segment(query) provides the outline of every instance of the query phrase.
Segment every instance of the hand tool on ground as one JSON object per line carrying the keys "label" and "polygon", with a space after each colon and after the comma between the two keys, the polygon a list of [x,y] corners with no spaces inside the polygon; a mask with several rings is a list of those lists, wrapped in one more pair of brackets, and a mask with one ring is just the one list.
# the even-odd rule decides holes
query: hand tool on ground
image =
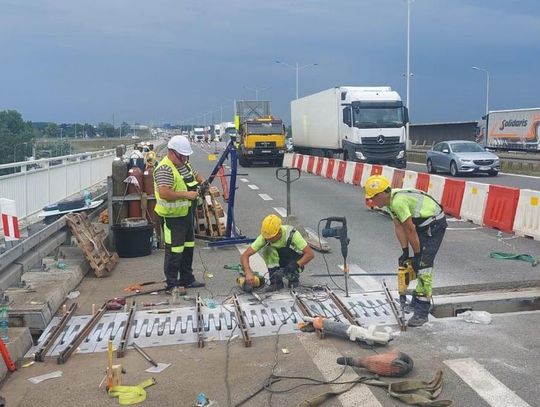
{"label": "hand tool on ground", "polygon": [[162,280],[160,281],[152,281],[135,284],[129,286],[124,288],[124,291],[129,292],[136,292],[141,291],[143,286],[153,285],[155,284],[164,283],[165,281],[166,280]]}
{"label": "hand tool on ground", "polygon": [[0,338],[0,352],[1,354],[8,371],[12,372],[16,371],[16,367],[13,361],[12,360],[6,345],[5,345],[4,341]]}
{"label": "hand tool on ground", "polygon": [[117,358],[122,358],[127,350],[127,343],[131,328],[132,327],[136,311],[136,303],[133,299],[128,315],[126,323],[123,328],[121,336],[121,340],[117,350]]}
{"label": "hand tool on ground", "polygon": [[[347,232],[347,222],[345,217],[329,217],[324,219],[321,219],[321,221],[326,221],[325,226],[322,231],[322,236],[327,238],[330,237],[334,237],[340,241],[342,257],[343,257],[343,269],[345,280],[345,296],[349,298],[348,290],[348,286],[349,268],[347,262],[348,250],[348,246],[350,242]],[[333,222],[341,224],[341,226],[336,226],[332,227]]]}
{"label": "hand tool on ground", "polygon": [[49,335],[44,343],[40,346],[39,350],[35,353],[34,358],[35,361],[43,362],[45,357],[47,353],[56,341],[59,336],[64,330],[65,327],[77,308],[78,304],[76,303],[72,303],[69,309],[64,314],[58,325],[55,326],[53,330]]}
{"label": "hand tool on ground", "polygon": [[238,326],[242,334],[244,342],[245,347],[251,347],[251,338],[248,331],[247,326],[246,320],[244,316],[245,315],[240,305],[237,294],[233,294],[233,304],[235,308],[236,320]]}
{"label": "hand tool on ground", "polygon": [[115,311],[123,309],[126,303],[126,302],[125,298],[120,297],[116,297],[111,299],[106,302],[106,309],[110,311]]}
{"label": "hand tool on ground", "polygon": [[253,274],[253,280],[254,280],[253,284],[251,284],[247,283],[244,273],[242,271],[241,276],[237,277],[236,281],[239,287],[244,291],[250,294],[253,290],[258,288],[264,286],[266,281],[264,277],[259,275],[256,271]]}
{"label": "hand tool on ground", "polygon": [[368,328],[332,321],[323,317],[318,316],[314,318],[303,317],[304,321],[312,323],[315,329],[320,329],[327,333],[346,338],[352,341],[363,342],[369,345],[387,345],[392,338],[388,332],[376,332],[376,326],[369,326]]}
{"label": "hand tool on ground", "polygon": [[406,294],[408,287],[409,283],[417,278],[417,275],[412,265],[412,260],[409,259],[404,262],[404,265],[398,268],[398,287],[400,305],[403,310],[406,303]]}
{"label": "hand tool on ground", "polygon": [[145,359],[155,367],[159,366],[158,365],[146,352],[135,343],[132,343],[131,346]]}
{"label": "hand tool on ground", "polygon": [[124,296],[125,299],[137,296],[145,295],[149,295],[153,293],[162,293],[167,290],[166,289],[164,286],[163,288],[147,290],[142,291],[138,292],[133,292]]}
{"label": "hand tool on ground", "polygon": [[337,364],[350,366],[367,369],[370,372],[381,376],[394,377],[400,377],[409,373],[413,368],[413,361],[407,354],[400,352],[394,351],[388,353],[372,355],[365,357],[340,357],[336,359]]}

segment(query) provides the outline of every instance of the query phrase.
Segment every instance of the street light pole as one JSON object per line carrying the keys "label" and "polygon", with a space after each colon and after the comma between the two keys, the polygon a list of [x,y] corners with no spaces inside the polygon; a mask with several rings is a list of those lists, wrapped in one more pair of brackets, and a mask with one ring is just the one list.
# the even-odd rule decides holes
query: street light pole
{"label": "street light pole", "polygon": [[488,70],[474,66],[471,68],[474,70],[481,71],[486,73],[486,106],[485,110],[486,118],[489,112],[489,100],[490,80],[490,75]]}
{"label": "street light pole", "polygon": [[262,91],[269,89],[269,87],[257,87],[251,88],[246,86],[245,88],[252,91],[255,91],[255,96],[256,96],[255,100],[257,101],[259,100],[258,97],[259,92]]}
{"label": "street light pole", "polygon": [[[406,67],[406,106],[410,116],[410,80],[411,76],[410,67],[410,14],[411,4],[416,0],[406,0],[407,4],[407,34]],[[410,142],[409,131],[410,125],[408,120],[406,126],[406,142],[405,146],[408,150],[410,147]]]}
{"label": "street light pole", "polygon": [[296,99],[300,98],[299,97],[299,71],[306,68],[311,67],[317,66],[320,64],[315,63],[303,65],[304,66],[299,66],[299,65],[298,61],[294,66],[282,61],[275,61],[275,63],[284,65],[296,70]]}

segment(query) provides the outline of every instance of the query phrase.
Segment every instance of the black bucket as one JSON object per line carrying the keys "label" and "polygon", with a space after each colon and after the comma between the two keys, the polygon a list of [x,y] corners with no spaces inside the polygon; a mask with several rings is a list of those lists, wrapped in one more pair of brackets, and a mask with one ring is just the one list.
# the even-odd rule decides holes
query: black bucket
{"label": "black bucket", "polygon": [[152,247],[153,227],[151,223],[143,226],[129,227],[118,225],[113,225],[112,228],[114,234],[114,238],[116,250],[119,257],[126,258],[139,257],[146,256],[151,254]]}

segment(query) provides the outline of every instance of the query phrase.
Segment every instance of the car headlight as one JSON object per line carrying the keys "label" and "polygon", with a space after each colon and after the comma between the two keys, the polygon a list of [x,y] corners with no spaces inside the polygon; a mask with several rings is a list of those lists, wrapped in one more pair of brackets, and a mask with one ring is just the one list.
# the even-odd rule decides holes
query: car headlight
{"label": "car headlight", "polygon": [[364,160],[366,158],[362,152],[358,151],[355,152],[357,159],[361,160]]}
{"label": "car headlight", "polygon": [[464,163],[467,163],[472,161],[473,160],[460,158],[459,160]]}
{"label": "car headlight", "polygon": [[405,154],[405,151],[403,150],[401,150],[396,157],[396,159],[400,159],[404,158]]}
{"label": "car headlight", "polygon": [[247,153],[248,155],[253,154],[254,154],[254,151],[252,150],[248,150]]}

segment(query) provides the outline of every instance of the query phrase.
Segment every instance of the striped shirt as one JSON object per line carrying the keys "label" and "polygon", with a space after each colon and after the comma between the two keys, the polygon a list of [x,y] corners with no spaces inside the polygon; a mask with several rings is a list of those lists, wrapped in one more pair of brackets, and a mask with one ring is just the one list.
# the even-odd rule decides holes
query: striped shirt
{"label": "striped shirt", "polygon": [[[172,170],[169,166],[163,165],[154,171],[154,178],[156,183],[159,187],[164,186],[168,187],[172,187],[173,185],[174,176]],[[197,172],[194,170],[191,172],[187,166],[182,164],[176,166],[176,168],[183,178],[186,183],[192,182],[195,177],[197,176]]]}

